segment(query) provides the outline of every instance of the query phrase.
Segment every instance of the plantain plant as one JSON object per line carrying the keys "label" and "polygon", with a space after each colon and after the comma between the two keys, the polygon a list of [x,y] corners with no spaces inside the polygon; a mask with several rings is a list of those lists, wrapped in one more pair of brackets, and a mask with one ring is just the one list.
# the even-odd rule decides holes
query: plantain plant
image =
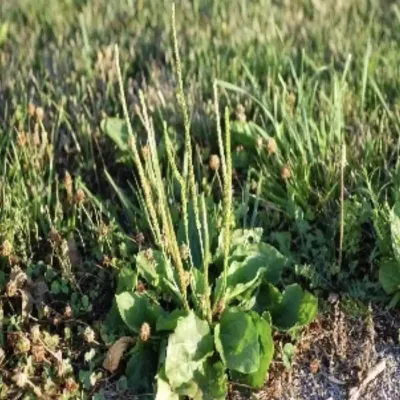
{"label": "plantain plant", "polygon": [[390,308],[397,306],[400,301],[400,201],[397,199],[392,209],[387,203],[380,207],[376,202],[374,204],[376,208],[374,209],[373,220],[378,242],[381,259],[379,269],[379,280],[383,288],[387,295],[391,296],[391,300],[388,306]]}
{"label": "plantain plant", "polygon": [[[275,248],[261,241],[263,229],[233,229],[231,138],[229,111],[225,109],[223,133],[220,123],[217,86],[214,85],[215,109],[217,120],[217,134],[223,193],[221,204],[217,204],[201,190],[196,180],[193,160],[189,116],[184,94],[181,66],[176,36],[175,11],[173,7],[173,22],[175,61],[178,86],[177,97],[184,119],[184,148],[183,162],[179,162],[172,140],[164,123],[163,141],[167,156],[167,168],[161,165],[154,125],[148,113],[144,97],[141,93],[139,116],[146,132],[147,144],[141,148],[131,125],[124,93],[116,46],[116,58],[124,120],[113,118],[103,121],[103,129],[123,151],[131,156],[137,172],[142,210],[152,233],[154,246],[138,252],[135,259],[135,270],[125,269],[120,272],[115,304],[126,327],[136,337],[126,368],[129,386],[139,391],[147,391],[154,385],[157,399],[178,399],[185,396],[195,399],[224,399],[227,393],[228,379],[256,388],[263,387],[274,353],[273,330],[291,331],[307,324],[314,318],[317,310],[317,299],[296,284],[288,286],[281,292],[281,275],[287,261]],[[166,185],[165,170],[171,171],[175,185]],[[171,197],[180,199],[171,205]]]}

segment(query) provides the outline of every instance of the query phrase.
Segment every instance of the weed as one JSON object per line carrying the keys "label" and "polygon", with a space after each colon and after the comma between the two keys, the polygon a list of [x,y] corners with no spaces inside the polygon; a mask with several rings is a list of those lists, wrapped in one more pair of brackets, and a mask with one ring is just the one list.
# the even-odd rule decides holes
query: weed
{"label": "weed", "polygon": [[[232,230],[232,185],[231,136],[229,110],[225,110],[225,136],[218,122],[217,131],[222,173],[222,206],[216,205],[202,193],[198,194],[198,185],[195,180],[192,156],[192,144],[182,81],[182,73],[175,28],[174,30],[175,58],[178,80],[178,99],[184,116],[185,142],[182,172],[179,171],[166,129],[164,131],[170,162],[180,189],[181,228],[174,226],[170,204],[167,200],[170,196],[164,187],[152,120],[148,116],[145,101],[141,100],[141,110],[151,157],[145,167],[137,149],[137,139],[131,127],[124,94],[122,78],[119,73],[120,87],[125,119],[119,123],[119,131],[108,132],[117,142],[121,142],[125,126],[128,130],[133,159],[140,178],[143,210],[148,217],[156,249],[148,249],[139,253],[136,258],[137,275],[146,282],[146,291],[137,292],[135,284],[116,296],[116,304],[123,321],[132,332],[139,336],[127,368],[128,383],[137,390],[138,380],[150,356],[155,362],[151,370],[157,378],[157,397],[165,396],[167,392],[179,396],[225,398],[227,393],[227,371],[230,378],[257,388],[262,386],[273,356],[272,326],[285,330],[298,329],[312,320],[316,312],[317,300],[297,285],[288,286],[282,294],[277,287],[286,260],[277,250],[256,238],[256,230]],[[221,217],[220,230],[208,220],[208,207],[220,209],[217,218]],[[217,122],[219,117],[218,93],[215,85],[214,92]],[[217,247],[211,246],[210,237],[218,236]],[[109,357],[116,351],[114,345],[110,350]],[[117,67],[119,72],[118,51],[116,47]],[[175,27],[175,16],[173,7],[173,26]],[[208,273],[213,265],[213,275]],[[116,369],[113,362],[110,370]]]}

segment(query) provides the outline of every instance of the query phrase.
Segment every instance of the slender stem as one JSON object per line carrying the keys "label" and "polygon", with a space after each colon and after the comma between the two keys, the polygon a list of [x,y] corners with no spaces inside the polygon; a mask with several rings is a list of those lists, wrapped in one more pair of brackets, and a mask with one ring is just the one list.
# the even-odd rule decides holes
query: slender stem
{"label": "slender stem", "polygon": [[185,277],[185,271],[172,219],[167,197],[162,179],[161,172],[155,137],[154,129],[147,116],[147,109],[143,97],[142,102],[144,116],[147,126],[148,139],[151,157],[152,169],[154,173],[156,182],[156,186],[163,229],[167,243],[164,243],[165,250],[170,252],[178,273],[179,282],[183,304],[186,310],[190,310],[187,299],[187,285]]}
{"label": "slender stem", "polygon": [[[166,124],[164,122],[164,134],[166,146],[167,156],[172,169],[172,171],[179,184],[181,192],[181,202],[185,234],[186,244],[190,247],[189,233],[188,210],[188,205],[186,184],[182,175],[179,171],[176,164],[174,156],[170,139],[168,135],[167,128]],[[192,255],[190,251],[189,257],[192,268],[193,266]]]}
{"label": "slender stem", "polygon": [[138,170],[140,182],[144,195],[145,202],[149,212],[153,232],[157,245],[162,246],[162,241],[161,232],[154,204],[151,188],[145,174],[144,168],[141,161],[139,153],[137,148],[136,139],[134,135],[130,121],[123,85],[121,71],[119,61],[119,49],[117,44],[115,47],[116,67],[118,75],[120,94],[124,116],[131,142],[131,147],[135,163]]}
{"label": "slender stem", "polygon": [[176,27],[176,20],[175,5],[173,2],[172,11],[172,19],[173,39],[175,58],[175,64],[178,81],[178,86],[177,99],[182,111],[184,122],[185,137],[184,172],[184,179],[188,174],[189,191],[193,203],[193,207],[195,218],[196,227],[199,235],[200,247],[204,259],[204,247],[202,237],[200,216],[198,202],[197,186],[195,180],[194,166],[193,164],[189,115],[187,105],[185,99],[183,87],[183,81],[181,63],[179,52]]}
{"label": "slender stem", "polygon": [[210,297],[211,293],[209,281],[209,265],[211,261],[210,247],[209,232],[207,216],[207,212],[204,193],[203,193],[200,199],[201,209],[203,220],[204,234],[204,238],[205,254],[203,262],[203,266],[205,285],[205,297],[206,297],[205,301],[206,315],[210,325],[212,321],[212,317],[211,302]]}
{"label": "slender stem", "polygon": [[344,171],[346,163],[346,147],[343,141],[342,150],[341,170],[340,173],[340,189],[341,187],[340,196],[340,222],[339,253],[338,262],[339,268],[341,268],[343,255],[344,228]]}
{"label": "slender stem", "polygon": [[230,240],[232,217],[232,170],[231,147],[231,140],[230,127],[229,112],[228,108],[225,108],[225,140],[226,162],[226,172],[224,182],[224,230],[223,228],[224,236],[224,260],[223,283],[223,289],[222,293],[225,295],[227,287],[228,264],[230,248]]}

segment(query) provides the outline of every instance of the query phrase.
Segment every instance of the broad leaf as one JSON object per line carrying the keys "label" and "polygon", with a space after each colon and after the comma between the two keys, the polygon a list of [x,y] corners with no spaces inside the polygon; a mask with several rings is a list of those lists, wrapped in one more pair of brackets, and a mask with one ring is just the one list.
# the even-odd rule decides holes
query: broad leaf
{"label": "broad leaf", "polygon": [[[244,292],[250,290],[254,289],[261,283],[261,279],[271,283],[277,283],[280,279],[281,273],[286,263],[286,258],[273,247],[265,243],[243,246],[239,246],[235,249],[230,258],[230,264],[228,270],[227,287],[226,298],[228,302]],[[223,278],[221,273],[221,277],[217,280],[216,285],[215,294],[219,293],[221,289]]]}
{"label": "broad leaf", "polygon": [[292,343],[286,343],[283,348],[282,351],[282,360],[284,365],[286,369],[290,369],[291,368],[294,356],[295,356],[296,348]]}
{"label": "broad leaf", "polygon": [[395,260],[385,260],[381,263],[379,273],[379,280],[383,288],[387,294],[392,294],[400,290],[400,264]]}
{"label": "broad leaf", "polygon": [[167,379],[165,372],[165,366],[162,366],[159,371],[156,384],[157,390],[155,400],[179,400],[179,395],[173,392],[173,391]]}
{"label": "broad leaf", "polygon": [[397,291],[392,298],[390,302],[387,307],[389,310],[395,307],[400,301],[400,291]]}
{"label": "broad leaf", "polygon": [[126,367],[125,374],[127,378],[129,388],[135,393],[147,393],[152,392],[154,379],[156,375],[157,371],[158,354],[151,343],[146,343],[138,342],[134,349]]}
{"label": "broad leaf", "polygon": [[116,295],[116,301],[121,317],[127,326],[134,332],[139,333],[142,325],[146,321],[154,331],[157,319],[163,312],[162,308],[158,305],[150,302],[147,296],[136,293],[128,292],[123,292],[123,293]]}
{"label": "broad leaf", "polygon": [[187,396],[195,400],[222,400],[226,399],[227,391],[227,378],[224,365],[221,361],[213,361],[208,357],[203,363],[197,371],[195,371],[193,379],[187,384],[183,385],[176,390],[180,393],[179,394]]}
{"label": "broad leaf", "polygon": [[159,331],[174,331],[176,327],[178,321],[180,317],[185,317],[187,314],[185,310],[177,309],[176,309],[170,313],[164,313],[157,319],[156,326],[156,330]]}
{"label": "broad leaf", "polygon": [[[194,266],[197,268],[202,268],[203,264],[203,256],[201,251],[200,238],[200,234],[197,228],[196,223],[193,201],[188,202],[188,226],[189,244],[190,252]],[[178,233],[178,240],[179,244],[186,244],[188,245],[185,233],[184,221],[183,217],[179,226]]]}
{"label": "broad leaf", "polygon": [[127,127],[125,121],[121,119],[117,118],[106,118],[101,123],[101,128],[114,142],[120,149],[124,151],[128,150],[128,139],[129,135]]}
{"label": "broad leaf", "polygon": [[137,254],[136,259],[136,267],[139,275],[143,277],[147,283],[155,288],[159,287],[159,282],[160,278],[157,272],[157,267],[160,262],[164,262],[164,257],[162,253],[158,251],[153,250],[151,254],[151,259],[146,253],[146,251],[142,251]]}
{"label": "broad leaf", "polygon": [[0,293],[6,285],[6,280],[5,273],[2,271],[0,271]]}
{"label": "broad leaf", "polygon": [[195,267],[192,271],[191,276],[191,286],[193,290],[195,290],[196,294],[196,298],[205,294],[206,290],[206,285],[205,278],[203,272],[196,268]]}
{"label": "broad leaf", "polygon": [[115,299],[113,300],[112,306],[107,315],[101,327],[101,336],[103,341],[107,344],[111,344],[115,342],[117,338],[123,336],[128,332],[128,328],[122,319]]}
{"label": "broad leaf", "polygon": [[250,386],[254,388],[261,388],[266,380],[267,375],[274,353],[274,345],[272,335],[272,330],[270,325],[266,319],[259,317],[257,313],[253,312],[251,314],[257,328],[258,338],[260,345],[260,365],[257,371],[251,374],[247,374],[233,373],[232,379]]}
{"label": "broad leaf", "polygon": [[132,291],[136,288],[137,284],[137,275],[135,271],[131,268],[127,266],[125,266],[119,271],[118,275],[117,284],[117,288],[116,293],[119,294],[125,291]]}
{"label": "broad leaf", "polygon": [[150,258],[144,250],[138,254],[136,258],[136,264],[139,274],[152,286],[164,294],[168,293],[172,296],[175,302],[182,303],[178,282],[178,278],[176,273],[173,269],[170,262],[161,251],[153,250]]}
{"label": "broad leaf", "polygon": [[256,298],[256,302],[253,309],[260,314],[266,310],[271,310],[282,301],[282,295],[278,289],[273,285],[269,283],[263,282],[260,286]]}
{"label": "broad leaf", "polygon": [[170,383],[172,388],[176,389],[192,380],[195,372],[199,369],[205,359],[213,353],[213,340],[208,323],[200,319],[191,311],[188,316],[179,319],[174,333],[169,336],[165,365],[166,375]]}
{"label": "broad leaf", "polygon": [[[230,242],[231,249],[234,249],[239,246],[246,246],[259,243],[261,242],[263,232],[263,228],[255,228],[251,229],[237,229],[232,232]],[[219,244],[218,248],[218,252],[223,253],[223,233],[221,233],[218,240]]]}
{"label": "broad leaf", "polygon": [[206,286],[205,277],[202,271],[193,267],[191,275],[191,285],[192,292],[191,297],[194,303],[196,310],[200,310],[203,314],[202,315],[206,318],[207,311],[204,302],[206,294]]}
{"label": "broad leaf", "polygon": [[259,243],[245,246],[239,246],[232,252],[231,259],[234,260],[244,260],[254,267],[254,264],[260,265],[266,269],[263,279],[272,284],[277,284],[280,280],[282,271],[287,262],[287,258],[282,255],[276,248],[266,243]]}
{"label": "broad leaf", "polygon": [[193,396],[194,400],[225,400],[227,393],[227,376],[225,373],[225,368],[221,361],[213,362],[209,359],[207,359],[199,370],[195,372],[194,381],[198,384],[198,389],[195,395]]}
{"label": "broad leaf", "polygon": [[280,329],[284,330],[288,330],[295,327],[301,327],[310,323],[315,317],[317,313],[318,303],[317,298],[305,291],[297,284],[294,284],[287,287],[282,296],[281,302],[270,310],[274,325]]}
{"label": "broad leaf", "polygon": [[215,328],[215,344],[217,349],[220,354],[223,361],[227,368],[246,374],[254,373],[260,368],[260,346],[258,338],[257,328],[250,315],[242,311],[233,309],[227,309],[223,313],[219,324]]}
{"label": "broad leaf", "polygon": [[400,263],[400,203],[398,200],[395,205],[390,214],[391,230],[391,232],[392,246],[395,257],[398,263]]}

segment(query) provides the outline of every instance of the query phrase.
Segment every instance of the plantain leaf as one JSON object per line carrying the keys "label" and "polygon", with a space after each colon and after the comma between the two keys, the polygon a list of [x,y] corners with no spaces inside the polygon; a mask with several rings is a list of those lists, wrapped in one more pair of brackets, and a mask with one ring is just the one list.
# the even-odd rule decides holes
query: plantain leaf
{"label": "plantain leaf", "polygon": [[131,291],[135,289],[137,285],[137,275],[135,271],[131,268],[127,266],[124,266],[119,272],[117,282],[117,288],[116,293],[119,294],[125,291]]}
{"label": "plantain leaf", "polygon": [[379,280],[383,288],[387,294],[393,294],[400,290],[400,264],[396,260],[391,259],[381,262],[379,273]]}
{"label": "plantain leaf", "polygon": [[282,360],[285,367],[288,371],[291,368],[295,354],[296,350],[296,347],[291,343],[287,343],[283,346],[282,353]]}
{"label": "plantain leaf", "polygon": [[256,297],[256,301],[253,310],[261,314],[262,313],[267,310],[271,310],[278,304],[282,301],[282,295],[280,291],[273,285],[264,281],[260,286]]}
{"label": "plantain leaf", "polygon": [[154,379],[156,375],[157,371],[158,354],[151,343],[138,342],[135,347],[129,360],[126,367],[125,374],[127,378],[129,388],[136,393],[147,393],[152,392]]}
{"label": "plantain leaf", "polygon": [[254,269],[254,265],[260,265],[265,268],[264,280],[273,284],[277,284],[280,280],[282,271],[287,263],[287,258],[282,255],[276,248],[266,243],[256,243],[245,246],[239,246],[232,252],[231,257],[232,260],[243,260],[250,264]]}
{"label": "plantain leaf", "polygon": [[136,266],[139,273],[146,281],[149,284],[163,293],[167,293],[173,296],[174,300],[182,304],[180,289],[179,291],[178,279],[177,275],[174,271],[169,260],[164,255],[161,251],[153,250],[150,257],[145,251],[140,251],[136,257]]}
{"label": "plantain leaf", "polygon": [[102,131],[106,133],[122,151],[128,150],[128,140],[129,134],[128,129],[124,120],[117,118],[107,118],[101,121],[101,127]]}
{"label": "plantain leaf", "polygon": [[150,256],[147,255],[146,251],[142,251],[137,254],[136,259],[136,267],[139,275],[143,277],[147,283],[156,288],[159,286],[159,282],[160,278],[157,272],[157,267],[160,262],[164,262],[164,257],[162,253],[158,251],[152,251]]}
{"label": "plantain leaf", "polygon": [[197,400],[222,400],[226,399],[227,391],[227,378],[224,365],[221,361],[213,361],[209,358],[202,363],[199,369],[195,372],[192,380],[188,383],[180,387],[177,391],[182,395],[188,396],[192,399]]}
{"label": "plantain leaf", "polygon": [[144,322],[148,322],[153,332],[155,329],[157,320],[164,310],[157,304],[151,303],[147,296],[136,293],[128,292],[124,292],[116,295],[116,300],[119,312],[126,325],[134,332],[139,333],[141,327]]}
{"label": "plantain leaf", "polygon": [[[273,247],[265,243],[260,243],[252,245],[239,246],[234,250],[230,258],[230,262],[228,270],[226,298],[227,303],[246,291],[254,289],[260,284],[262,280],[272,283],[277,283],[280,279],[282,271],[286,263],[286,258]],[[219,295],[221,290],[223,279],[223,273],[217,280],[213,298],[218,299],[217,295]]]}
{"label": "plantain leaf", "polygon": [[179,400],[179,395],[173,392],[173,391],[169,383],[165,373],[165,366],[162,366],[159,371],[156,384],[157,390],[155,400]]}
{"label": "plantain leaf", "polygon": [[392,246],[396,261],[400,264],[400,203],[398,200],[395,205],[390,214],[391,237],[392,241]]}
{"label": "plantain leaf", "polygon": [[266,380],[267,375],[274,353],[274,346],[271,326],[266,319],[262,318],[256,313],[252,312],[251,314],[253,321],[256,325],[260,347],[260,365],[257,371],[251,374],[243,374],[232,371],[232,379],[255,388],[261,388]]}
{"label": "plantain leaf", "polygon": [[187,316],[179,319],[175,331],[169,336],[165,364],[166,375],[171,386],[175,390],[183,385],[187,385],[193,378],[195,373],[201,366],[204,360],[213,353],[213,340],[208,323],[197,317],[192,310]]}
{"label": "plantain leaf", "polygon": [[204,308],[202,302],[206,293],[206,286],[205,277],[203,272],[196,268],[192,268],[191,279],[190,285],[192,290],[192,296],[191,296],[197,310],[201,310]]}
{"label": "plantain leaf", "polygon": [[257,328],[253,320],[250,315],[242,311],[234,309],[228,309],[223,312],[220,323],[215,326],[215,345],[226,367],[232,370],[247,374],[256,372],[260,367],[260,344],[258,338]]}
{"label": "plantain leaf", "polygon": [[288,330],[295,327],[301,327],[310,323],[316,317],[318,306],[318,299],[308,292],[303,290],[298,284],[292,284],[286,288],[282,295],[281,301],[269,310],[271,314],[274,325],[281,330]]}
{"label": "plantain leaf", "polygon": [[156,329],[158,332],[161,331],[174,331],[178,322],[179,318],[187,316],[187,312],[184,310],[180,309],[176,309],[170,313],[165,313],[159,316],[156,323]]}
{"label": "plantain leaf", "polygon": [[[189,244],[190,252],[193,263],[196,268],[202,268],[203,264],[203,256],[201,250],[199,231],[197,228],[196,223],[193,201],[188,202],[188,226]],[[178,232],[178,241],[180,245],[184,243],[187,244],[187,239],[185,235],[184,220],[182,217],[179,227]]]}
{"label": "plantain leaf", "polygon": [[[261,242],[263,232],[263,228],[254,228],[252,229],[238,229],[234,230],[231,234],[231,241],[230,239],[231,248],[233,249],[239,246],[247,246],[252,244],[256,244]],[[221,233],[219,241],[219,248],[222,252],[223,246],[223,236]]]}

